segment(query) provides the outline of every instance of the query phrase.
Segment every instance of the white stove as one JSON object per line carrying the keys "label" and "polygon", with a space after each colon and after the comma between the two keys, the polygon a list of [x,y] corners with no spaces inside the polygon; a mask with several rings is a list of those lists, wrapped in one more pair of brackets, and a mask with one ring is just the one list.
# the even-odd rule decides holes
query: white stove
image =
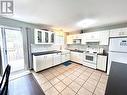
{"label": "white stove", "polygon": [[94,49],[96,48],[88,48],[87,48],[85,53],[84,51],[84,58],[83,59],[84,65],[92,68],[96,69],[97,63],[97,54],[100,53],[100,49],[98,48]]}

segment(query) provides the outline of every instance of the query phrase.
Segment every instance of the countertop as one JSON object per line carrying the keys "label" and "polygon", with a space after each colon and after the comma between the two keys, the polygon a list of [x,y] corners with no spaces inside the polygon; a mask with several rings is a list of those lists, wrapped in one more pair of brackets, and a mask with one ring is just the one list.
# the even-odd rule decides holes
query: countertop
{"label": "countertop", "polygon": [[83,53],[85,52],[82,50],[75,50],[67,49],[74,52],[78,52]]}
{"label": "countertop", "polygon": [[61,51],[53,50],[54,51],[49,51],[37,52],[32,53],[32,55],[36,56],[49,54],[57,53],[61,53]]}
{"label": "countertop", "polygon": [[108,56],[108,53],[99,53],[96,55]]}
{"label": "countertop", "polygon": [[117,62],[112,62],[111,65],[112,63],[111,67],[108,80],[106,90],[105,95],[127,95],[127,74],[126,76],[127,72],[127,62],[126,64]]}
{"label": "countertop", "polygon": [[[86,51],[80,50],[75,49],[77,50],[75,50],[67,49],[74,52],[78,52],[83,53]],[[97,55],[108,56],[108,53],[97,53]]]}

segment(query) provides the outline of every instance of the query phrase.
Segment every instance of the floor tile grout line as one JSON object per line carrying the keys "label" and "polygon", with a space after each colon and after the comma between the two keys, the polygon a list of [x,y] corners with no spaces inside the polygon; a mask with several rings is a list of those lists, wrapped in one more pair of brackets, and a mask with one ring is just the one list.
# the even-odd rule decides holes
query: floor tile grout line
{"label": "floor tile grout line", "polygon": [[[64,83],[67,86],[60,92],[60,95],[62,91],[64,91],[67,87],[70,88],[72,91],[76,92],[68,86],[73,82],[74,82],[74,81],[76,78],[73,80],[71,78],[72,82],[70,84],[67,85]],[[63,83],[63,81],[62,81],[63,79],[62,80],[60,80]],[[77,94],[77,93],[75,95]],[[72,73],[71,73],[72,74]],[[67,77],[68,77],[68,76]],[[78,77],[77,77],[78,78]],[[64,79],[65,79],[65,78]]]}
{"label": "floor tile grout line", "polygon": [[[56,83],[55,85],[50,84],[59,92],[60,95],[62,91],[68,87],[65,83],[62,82],[64,81],[62,81],[63,79],[61,81],[59,78],[60,82],[61,82],[64,84],[67,86],[60,92],[55,88]],[[66,75],[64,79],[66,78],[67,77]],[[58,81],[57,85],[59,83]],[[70,85],[72,83],[71,81]],[[51,88],[50,86],[49,90]],[[57,76],[56,78],[58,79]],[[50,82],[49,79],[48,81]],[[48,89],[45,91],[46,92]],[[70,67],[70,69],[71,69],[71,68]],[[69,70],[69,69],[68,68],[68,70]],[[66,69],[66,71],[67,71],[67,70]],[[72,74],[72,73],[71,72],[71,74]]]}
{"label": "floor tile grout line", "polygon": [[[85,70],[81,69],[83,67],[83,65],[74,65],[74,66],[72,66],[71,68],[69,68],[58,75],[55,75],[50,70],[49,73],[53,74],[54,76],[53,78],[50,79],[48,79],[45,77],[46,76],[41,73],[43,77],[47,79],[47,81],[43,83],[43,84],[47,82],[49,82],[51,84],[51,87],[46,90],[45,92],[50,89],[51,87],[54,87],[58,91],[59,94],[61,94],[62,91],[65,90],[68,86],[72,91],[74,91],[75,93],[78,94],[79,91],[83,87],[84,88],[83,85],[86,83],[87,80],[90,79],[91,76],[95,71],[92,72],[89,76],[87,80],[85,80],[85,82],[82,85],[79,84],[75,81],[76,79],[80,79],[84,81],[83,79],[79,78],[80,75],[81,75],[88,70],[88,67],[85,66],[86,68]],[[81,86],[77,92],[72,89],[69,86],[72,82],[76,82],[77,84]],[[60,92],[55,87],[55,85],[58,84],[59,82],[62,82],[65,85],[67,86]],[[67,85],[63,81],[65,78],[69,78],[70,79],[69,77],[70,75],[74,75],[76,77],[74,80],[71,79],[73,81]],[[50,80],[54,79],[54,78],[57,78],[58,80],[61,80],[57,83],[53,85]],[[102,75],[102,72],[93,92],[91,93],[94,94],[96,88],[101,78]],[[72,69],[72,71],[69,72],[72,72],[69,75],[64,75],[64,73]],[[58,76],[63,75],[65,76],[65,78],[63,78],[62,80],[57,78]],[[78,76],[74,75],[75,72],[77,72],[80,73]],[[81,73],[80,72],[78,72],[79,69],[81,69],[82,71]],[[57,71],[58,72],[56,69],[56,68],[54,68],[56,72]],[[74,67],[77,67],[77,68],[74,68]],[[74,71],[73,68],[74,68]],[[77,69],[77,68],[79,68]],[[89,91],[89,90],[87,89]],[[62,64],[61,64],[62,65]],[[63,68],[63,67],[62,67]],[[90,68],[91,69],[91,68]],[[93,78],[92,78],[93,79]],[[95,79],[94,79],[95,80]],[[91,91],[90,92],[91,92]]]}
{"label": "floor tile grout line", "polygon": [[99,79],[93,92],[93,95],[94,95],[94,93],[100,80],[102,75],[102,72],[101,75]]}
{"label": "floor tile grout line", "polygon": [[[86,81],[85,81],[77,92],[76,94],[78,94],[79,90],[83,87],[84,88],[83,86],[90,77],[91,76],[93,72],[92,72]],[[86,71],[88,68],[85,70]],[[88,88],[87,90],[89,91]],[[90,90],[90,92],[91,92],[91,91]]]}
{"label": "floor tile grout line", "polygon": [[[56,87],[51,84],[57,91],[61,94],[61,93],[64,89],[68,87],[73,91],[73,89],[71,89],[68,85],[60,92],[55,88]],[[58,79],[63,83],[62,81],[63,79],[62,80]],[[45,76],[44,77],[49,81]],[[84,70],[85,72],[88,68],[85,70]],[[79,70],[81,68],[80,66]],[[70,76],[72,74],[71,72]],[[71,81],[70,85],[72,83]],[[50,86],[49,90],[51,88]],[[67,71],[70,69],[66,70]],[[72,80],[73,81],[76,79]],[[48,89],[45,91],[46,92]],[[77,71],[77,70],[76,69],[76,71]],[[82,73],[83,73],[83,72],[82,71]],[[80,72],[80,74],[81,74],[81,73]],[[67,75],[67,77],[68,77],[68,76]],[[78,77],[77,76],[77,78],[78,78]],[[65,83],[65,85],[66,85],[66,84]],[[74,90],[74,92],[75,92],[75,91]],[[78,91],[77,90],[77,92],[78,92]],[[76,92],[76,94],[77,94],[77,93]]]}
{"label": "floor tile grout line", "polygon": [[[46,78],[45,75],[44,75],[41,73],[43,76],[44,77],[47,79],[47,83],[48,81],[52,86],[45,91],[43,92],[45,92],[52,87],[54,87],[61,95],[61,93],[67,86],[60,92],[56,89],[54,85],[52,85],[53,84],[49,81],[50,80]],[[72,69],[70,68],[64,71],[69,71],[67,70]],[[63,83],[62,80],[64,79],[60,80],[60,78],[59,80]],[[58,79],[56,76],[54,75],[57,79]],[[52,74],[51,71],[50,73]],[[60,74],[62,74],[61,72]],[[67,77],[66,75],[65,77]],[[71,72],[71,74],[72,74],[72,73]],[[59,76],[59,75],[58,74],[58,76]],[[45,83],[46,83],[46,82],[45,81]],[[58,81],[58,83],[59,83],[59,82]]]}
{"label": "floor tile grout line", "polygon": [[[81,86],[77,92],[76,94],[78,94],[78,92],[83,86],[87,80],[85,80],[85,81]],[[85,72],[88,68],[84,71]],[[88,79],[90,77],[89,75]]]}

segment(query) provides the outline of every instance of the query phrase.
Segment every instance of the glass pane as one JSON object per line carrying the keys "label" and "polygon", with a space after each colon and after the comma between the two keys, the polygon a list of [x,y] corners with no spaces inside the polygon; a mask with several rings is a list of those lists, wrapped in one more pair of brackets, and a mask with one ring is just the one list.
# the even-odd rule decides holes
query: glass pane
{"label": "glass pane", "polygon": [[40,31],[38,31],[38,43],[42,43],[42,32]]}
{"label": "glass pane", "polygon": [[93,61],[93,56],[86,56],[86,60]]}
{"label": "glass pane", "polygon": [[12,65],[11,66],[11,70],[12,72],[24,69],[24,59],[23,46],[23,42],[22,35],[21,31],[15,30],[13,30],[5,29],[6,36],[6,40],[7,50],[8,64]]}
{"label": "glass pane", "polygon": [[49,38],[48,36],[49,36],[47,32],[45,32],[45,42],[48,43],[49,41],[48,42]]}

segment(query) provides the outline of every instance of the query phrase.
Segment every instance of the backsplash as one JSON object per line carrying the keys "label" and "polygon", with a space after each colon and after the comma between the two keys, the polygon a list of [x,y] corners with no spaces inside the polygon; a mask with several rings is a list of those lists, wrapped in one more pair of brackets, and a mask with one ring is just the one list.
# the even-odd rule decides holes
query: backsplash
{"label": "backsplash", "polygon": [[71,45],[67,45],[67,49],[75,49],[82,50],[86,50],[86,48],[103,48],[107,54],[108,51],[108,45],[101,45],[93,44],[81,45],[75,45],[77,44],[73,45],[75,44],[69,44]]}
{"label": "backsplash", "polygon": [[31,44],[31,51],[32,53],[35,52],[50,51],[51,50],[58,50],[65,49],[66,46],[65,45],[61,45],[49,44]]}

